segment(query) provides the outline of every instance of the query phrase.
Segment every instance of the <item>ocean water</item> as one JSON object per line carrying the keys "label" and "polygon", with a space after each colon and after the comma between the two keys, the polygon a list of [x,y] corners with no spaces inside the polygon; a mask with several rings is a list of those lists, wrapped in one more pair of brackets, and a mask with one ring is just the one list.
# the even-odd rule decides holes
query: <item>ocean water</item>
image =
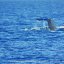
{"label": "ocean water", "polygon": [[64,22],[64,0],[13,0],[15,1],[11,0],[10,1],[6,0],[7,1],[2,0],[1,2],[0,0],[0,64],[64,64],[64,29],[60,29],[55,31],[56,32],[52,32],[43,28],[43,22],[41,21],[36,21],[35,18],[40,17],[45,17],[52,18],[54,21],[57,27],[58,26],[63,26]]}

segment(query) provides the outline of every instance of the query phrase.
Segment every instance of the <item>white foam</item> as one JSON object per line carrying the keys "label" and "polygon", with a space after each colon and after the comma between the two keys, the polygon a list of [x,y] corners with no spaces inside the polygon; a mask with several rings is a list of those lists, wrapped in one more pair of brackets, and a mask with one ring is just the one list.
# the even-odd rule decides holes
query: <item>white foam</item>
{"label": "white foam", "polygon": [[[48,26],[42,27],[35,26],[31,28],[30,29],[28,28],[23,29],[26,31],[35,30],[37,30],[46,29],[47,27]],[[57,26],[57,29],[55,31],[49,30],[52,32],[54,32],[59,29],[64,29],[64,26]]]}
{"label": "white foam", "polygon": [[64,26],[60,26],[57,28],[64,28]]}
{"label": "white foam", "polygon": [[35,27],[37,26],[30,28],[31,29],[27,28],[22,29],[25,31],[36,30],[41,30],[41,27]]}
{"label": "white foam", "polygon": [[36,27],[36,26],[32,28],[30,29],[32,30],[40,30],[40,27]]}
{"label": "white foam", "polygon": [[27,31],[30,29],[26,28],[23,30]]}

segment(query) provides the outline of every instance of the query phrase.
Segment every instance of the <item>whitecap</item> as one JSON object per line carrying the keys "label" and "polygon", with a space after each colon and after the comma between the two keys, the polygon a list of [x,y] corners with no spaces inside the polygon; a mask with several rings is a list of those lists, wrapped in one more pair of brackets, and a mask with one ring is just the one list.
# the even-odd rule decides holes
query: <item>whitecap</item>
{"label": "whitecap", "polygon": [[36,26],[32,28],[30,29],[32,30],[40,30],[40,27],[36,27]]}
{"label": "whitecap", "polygon": [[64,26],[58,26],[60,27],[56,27],[59,28],[64,28]]}

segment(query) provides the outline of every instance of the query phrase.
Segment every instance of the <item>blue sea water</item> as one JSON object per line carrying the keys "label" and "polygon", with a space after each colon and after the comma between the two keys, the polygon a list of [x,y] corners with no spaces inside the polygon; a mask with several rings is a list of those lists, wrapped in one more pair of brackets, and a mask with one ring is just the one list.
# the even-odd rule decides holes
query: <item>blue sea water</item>
{"label": "blue sea water", "polygon": [[13,0],[15,1],[11,0],[10,1],[6,0],[7,1],[2,0],[1,2],[0,0],[0,64],[64,64],[64,30],[62,29],[58,30],[54,32],[51,32],[47,30],[42,28],[43,26],[43,22],[39,21],[41,22],[35,20],[34,18],[39,17],[45,17],[52,18],[54,21],[57,27],[58,26],[63,26],[64,22],[64,0]]}

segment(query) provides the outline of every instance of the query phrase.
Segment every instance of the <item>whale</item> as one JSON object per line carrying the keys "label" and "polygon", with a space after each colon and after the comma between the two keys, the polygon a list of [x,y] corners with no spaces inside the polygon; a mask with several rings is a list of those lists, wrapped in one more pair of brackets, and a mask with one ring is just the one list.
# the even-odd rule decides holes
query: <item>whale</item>
{"label": "whale", "polygon": [[44,21],[42,20],[46,21],[48,26],[45,28],[47,28],[51,31],[55,31],[57,29],[55,25],[53,20],[50,18],[42,17],[38,17],[40,18],[36,18],[36,20],[40,21]]}
{"label": "whale", "polygon": [[54,31],[57,29],[55,25],[53,20],[52,19],[48,19],[47,21],[49,30]]}

